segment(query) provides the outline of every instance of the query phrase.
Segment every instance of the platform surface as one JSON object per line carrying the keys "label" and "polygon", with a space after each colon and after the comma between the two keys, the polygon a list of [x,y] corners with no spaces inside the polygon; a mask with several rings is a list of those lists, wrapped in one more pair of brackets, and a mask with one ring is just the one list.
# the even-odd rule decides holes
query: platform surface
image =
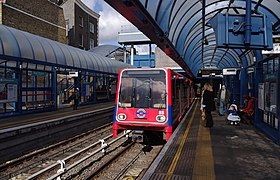
{"label": "platform surface", "polygon": [[252,125],[245,124],[241,123],[240,126],[235,126],[227,125],[225,116],[219,116],[217,112],[212,112],[214,123],[214,128],[208,128],[204,127],[200,119],[199,99],[193,105],[186,118],[178,127],[176,131],[156,159],[147,171],[142,179],[172,179],[176,180],[187,179],[210,180],[215,179],[225,180],[236,179],[280,179],[280,147],[269,139]]}
{"label": "platform surface", "polygon": [[47,110],[44,112],[40,112],[28,114],[26,114],[10,117],[0,119],[0,130],[17,127],[19,126],[28,125],[34,123],[42,122],[58,118],[69,116],[77,115],[90,111],[101,109],[103,108],[114,107],[114,102],[110,102],[98,103],[89,105],[81,106],[79,106],[77,110],[73,110],[71,106],[59,109],[55,111],[51,111]]}

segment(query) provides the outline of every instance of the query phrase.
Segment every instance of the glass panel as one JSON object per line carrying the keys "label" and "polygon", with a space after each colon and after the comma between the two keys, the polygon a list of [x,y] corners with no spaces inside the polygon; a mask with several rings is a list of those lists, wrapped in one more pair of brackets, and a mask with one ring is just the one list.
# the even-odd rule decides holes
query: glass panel
{"label": "glass panel", "polygon": [[135,106],[136,108],[140,107],[143,108],[147,108],[149,107],[149,103],[151,99],[151,97],[150,78],[135,78],[135,85],[133,89],[135,90]]}
{"label": "glass panel", "polygon": [[151,86],[152,92],[151,97],[153,101],[152,102],[152,107],[157,108],[166,108],[166,89],[165,78],[163,77],[156,77],[151,80]]}
{"label": "glass panel", "polygon": [[27,87],[28,80],[27,75],[26,77],[27,72],[28,71],[24,70],[22,72],[22,87]]}
{"label": "glass panel", "polygon": [[29,69],[36,69],[36,64],[29,63],[28,66]]}
{"label": "glass panel", "polygon": [[28,63],[24,63],[23,61],[22,66],[22,68],[27,68]]}
{"label": "glass panel", "polygon": [[3,102],[7,101],[7,84],[5,83],[0,83],[0,102],[3,101]]}
{"label": "glass panel", "polygon": [[263,63],[263,74],[266,75],[267,73],[267,62]]}
{"label": "glass panel", "polygon": [[16,111],[16,103],[12,102],[10,103],[6,103],[6,112],[11,112]]}
{"label": "glass panel", "polygon": [[47,71],[51,71],[52,69],[52,67],[50,66],[45,66],[45,70]]}
{"label": "glass panel", "polygon": [[119,98],[119,103],[120,101],[119,106],[122,107],[131,107],[132,103],[132,91],[133,79],[131,78],[122,78],[121,83]]}
{"label": "glass panel", "polygon": [[11,69],[7,68],[6,71],[6,78],[9,79],[15,79],[16,75],[16,73],[15,69]]}
{"label": "glass panel", "polygon": [[[44,87],[45,85],[45,75],[38,75],[37,78],[37,87]],[[46,72],[46,74],[47,74],[47,73]]]}
{"label": "glass panel", "polygon": [[275,58],[274,65],[274,72],[277,73],[279,68],[279,58],[277,58],[276,60]]}
{"label": "glass panel", "polygon": [[5,111],[4,103],[0,103],[0,113],[6,112]]}
{"label": "glass panel", "polygon": [[11,67],[16,67],[17,65],[18,64],[14,61],[7,61],[6,66]]}
{"label": "glass panel", "polygon": [[0,68],[0,78],[5,78],[5,68]]}
{"label": "glass panel", "polygon": [[44,65],[37,64],[37,70],[44,70]]}
{"label": "glass panel", "polygon": [[272,113],[276,113],[277,111],[277,106],[276,102],[277,96],[277,84],[275,83],[270,83],[270,110]]}
{"label": "glass panel", "polygon": [[36,79],[33,72],[35,71],[28,71],[27,77],[28,87],[35,87]]}

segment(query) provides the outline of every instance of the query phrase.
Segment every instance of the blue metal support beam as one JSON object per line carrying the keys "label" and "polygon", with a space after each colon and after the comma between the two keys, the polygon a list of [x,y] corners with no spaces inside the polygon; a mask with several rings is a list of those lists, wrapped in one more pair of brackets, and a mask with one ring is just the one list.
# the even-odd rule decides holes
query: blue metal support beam
{"label": "blue metal support beam", "polygon": [[240,105],[244,104],[243,103],[243,96],[247,96],[248,94],[248,76],[247,72],[245,68],[241,68],[239,77],[240,79],[239,78],[240,82]]}
{"label": "blue metal support beam", "polygon": [[246,0],[246,13],[245,20],[246,18],[245,29],[245,45],[250,45],[251,43],[251,33],[252,29],[251,18],[251,0]]}
{"label": "blue metal support beam", "polygon": [[258,9],[261,4],[263,0],[259,0],[255,6],[254,8],[254,12],[256,12],[257,14],[258,10]]}
{"label": "blue metal support beam", "polygon": [[202,0],[202,47],[201,58],[203,66],[204,66],[203,60],[204,56],[204,51],[205,37],[205,0]]}
{"label": "blue metal support beam", "polygon": [[55,67],[53,65],[52,70],[52,80],[51,89],[53,90],[51,90],[53,94],[53,96],[54,108],[57,109],[57,71]]}

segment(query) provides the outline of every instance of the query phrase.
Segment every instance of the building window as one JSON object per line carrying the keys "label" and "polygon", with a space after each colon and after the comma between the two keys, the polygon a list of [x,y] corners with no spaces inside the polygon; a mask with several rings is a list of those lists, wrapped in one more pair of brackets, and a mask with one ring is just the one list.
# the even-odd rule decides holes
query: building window
{"label": "building window", "polygon": [[79,25],[79,26],[83,27],[83,17],[81,16],[80,15],[78,20],[80,21],[78,21]]}
{"label": "building window", "polygon": [[90,39],[90,49],[93,49],[94,47],[94,39]]}
{"label": "building window", "polygon": [[90,22],[90,29],[89,29],[91,33],[94,33],[94,24]]}
{"label": "building window", "polygon": [[69,19],[67,19],[65,20],[66,26],[66,31],[69,31]]}
{"label": "building window", "polygon": [[81,34],[79,34],[79,46],[83,47],[83,35]]}

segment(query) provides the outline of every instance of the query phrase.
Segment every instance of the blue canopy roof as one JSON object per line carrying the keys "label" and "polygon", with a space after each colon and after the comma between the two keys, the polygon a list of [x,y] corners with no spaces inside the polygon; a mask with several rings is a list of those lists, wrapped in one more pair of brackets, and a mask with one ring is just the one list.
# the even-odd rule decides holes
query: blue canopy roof
{"label": "blue canopy roof", "polygon": [[[190,71],[195,77],[201,68],[209,66],[220,68],[235,67],[245,67],[251,65],[256,60],[262,59],[261,50],[236,49],[224,48],[217,48],[215,34],[213,28],[209,26],[208,21],[219,13],[227,13],[234,15],[245,14],[246,4],[246,0],[180,0],[144,0],[134,1],[112,0],[104,0],[113,7],[137,27],[142,32],[162,49],[166,51],[171,58],[187,71]],[[280,0],[252,0],[252,13],[258,14],[264,14],[269,21],[276,26],[275,31],[279,31],[280,15]],[[203,4],[205,1],[205,7]]]}
{"label": "blue canopy roof", "polygon": [[86,51],[66,45],[61,43],[38,36],[25,32],[9,27],[0,24],[0,58],[9,60],[10,59],[30,61],[39,61],[45,64],[64,66],[70,68],[75,68],[80,69],[91,70],[108,73],[117,73],[119,69],[130,67],[132,67],[128,64],[124,63],[101,56],[91,52]]}

